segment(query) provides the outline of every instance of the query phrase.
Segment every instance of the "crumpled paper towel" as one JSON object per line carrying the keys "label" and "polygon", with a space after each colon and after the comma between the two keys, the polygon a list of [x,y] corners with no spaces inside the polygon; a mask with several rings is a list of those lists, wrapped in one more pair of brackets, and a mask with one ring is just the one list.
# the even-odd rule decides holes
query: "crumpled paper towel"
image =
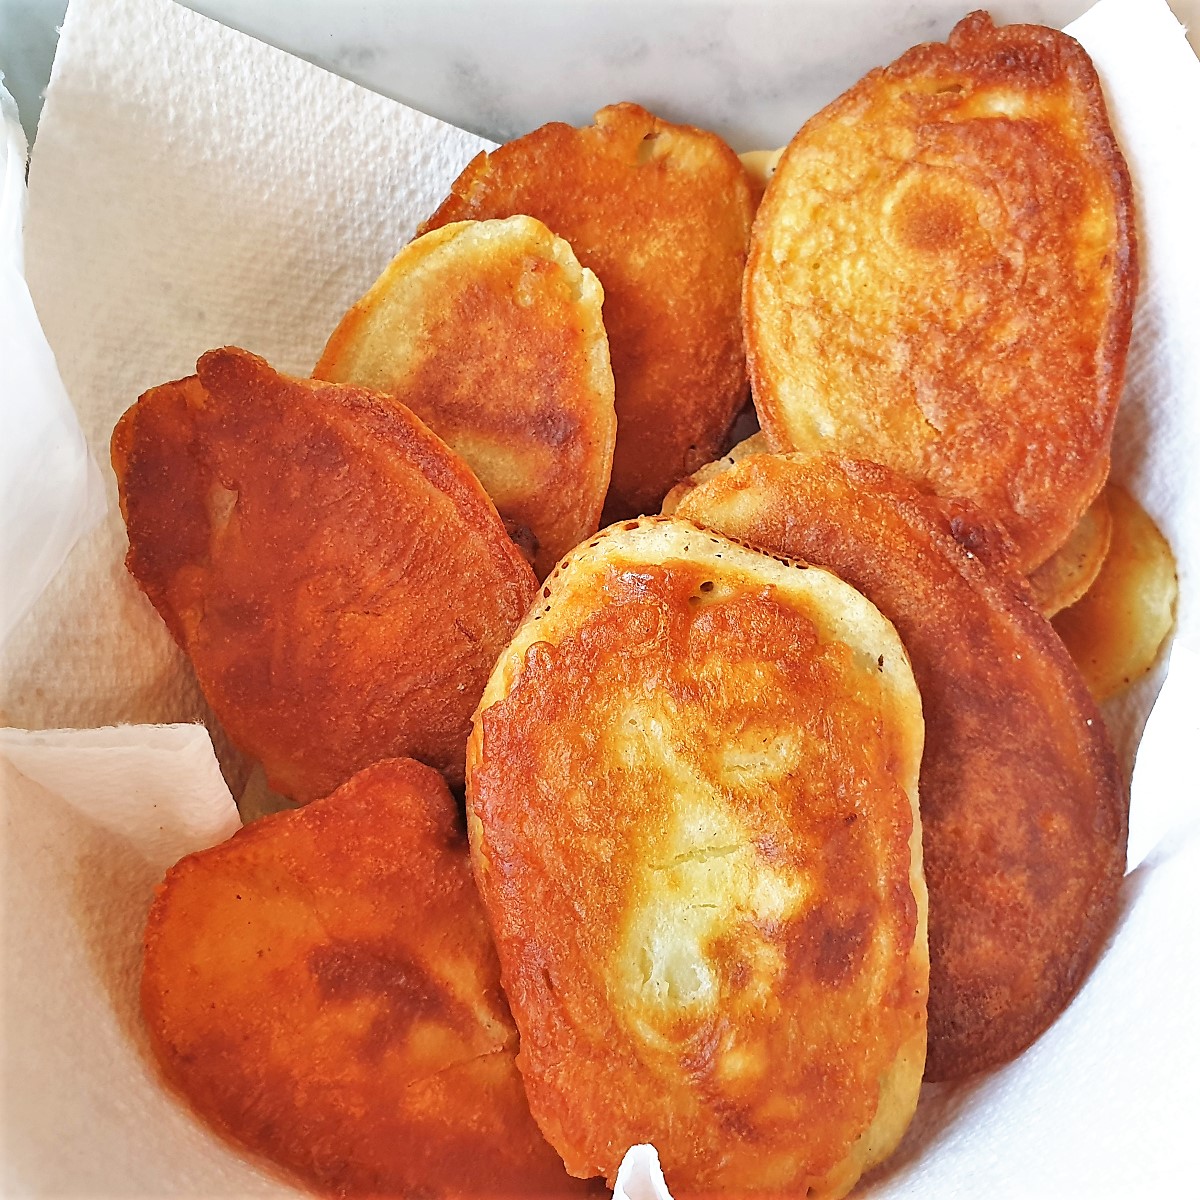
{"label": "crumpled paper towel", "polygon": [[[104,462],[112,422],[142,389],[191,370],[196,355],[213,345],[236,341],[288,370],[308,371],[327,334],[482,143],[158,0],[73,0],[31,169],[29,283],[91,442]],[[1142,200],[1143,287],[1114,464],[1170,536],[1182,568],[1179,632],[1163,695],[1143,738],[1134,788],[1131,866],[1124,915],[1100,966],[1061,1021],[1017,1062],[969,1084],[927,1089],[910,1137],[861,1194],[878,1197],[1186,1195],[1200,1065],[1193,1007],[1200,985],[1200,846],[1194,773],[1182,757],[1200,742],[1200,647],[1195,599],[1200,502],[1191,466],[1200,452],[1196,197],[1200,130],[1200,70],[1161,0],[1104,0],[1075,29],[1098,63]],[[171,859],[233,829],[228,795],[211,768],[188,763],[184,777],[207,771],[209,820],[195,834],[142,849],[112,802],[133,789],[161,785],[158,822],[170,828],[194,803],[150,763],[150,780],[101,794],[98,759],[62,778],[42,773],[53,735],[26,735],[15,771],[36,781],[19,792],[3,780],[25,851],[6,843],[5,901],[30,919],[6,924],[6,961],[20,964],[8,987],[28,1031],[4,1030],[19,1077],[5,1067],[6,1194],[291,1195],[256,1166],[239,1162],[155,1086],[130,1001],[139,927],[154,882]],[[22,725],[188,718],[202,710],[167,636],[121,568],[121,527],[113,520],[79,548],[0,660],[0,707]],[[666,1195],[652,1148],[638,1148],[623,1167],[618,1195],[636,1200]],[[1128,757],[1162,672],[1111,713]],[[83,791],[70,800],[54,790],[83,776]],[[161,731],[150,731],[151,758],[162,760]],[[138,731],[73,735],[120,741]]]}
{"label": "crumpled paper towel", "polygon": [[[1141,278],[1126,372],[1126,384],[1113,441],[1113,476],[1129,488],[1160,526],[1176,554],[1179,571],[1179,599],[1174,644],[1200,655],[1200,487],[1195,466],[1200,454],[1200,222],[1196,218],[1196,196],[1200,191],[1200,65],[1180,26],[1163,0],[1103,0],[1066,28],[1089,50],[1104,85],[1111,118],[1131,170],[1137,206]],[[1182,766],[1173,786],[1144,792],[1131,809],[1129,867],[1134,869],[1186,808],[1200,811],[1200,786],[1188,782]],[[1162,669],[1104,707],[1121,759],[1130,762],[1162,676]],[[1200,2],[1186,6],[1200,26]],[[1193,711],[1200,707],[1200,691],[1191,698]]]}
{"label": "crumpled paper towel", "polygon": [[0,379],[0,509],[5,519],[0,525],[0,644],[26,613],[61,565],[77,538],[100,519],[104,511],[104,490],[33,308],[23,274],[26,144],[16,109],[0,75]]}
{"label": "crumpled paper towel", "polygon": [[5,830],[0,871],[0,977],[4,1002],[0,1193],[6,1197],[297,1196],[228,1150],[180,1105],[165,1095],[151,1058],[138,1006],[141,935],[154,888],[170,865],[189,852],[216,844],[233,834],[240,822],[203,728],[190,725],[35,733],[0,729],[0,812]]}

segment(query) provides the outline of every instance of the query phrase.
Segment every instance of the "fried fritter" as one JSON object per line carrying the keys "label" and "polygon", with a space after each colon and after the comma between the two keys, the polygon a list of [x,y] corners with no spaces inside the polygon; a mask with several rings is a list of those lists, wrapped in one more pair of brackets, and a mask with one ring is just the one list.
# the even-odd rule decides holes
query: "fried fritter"
{"label": "fried fritter", "polygon": [[112,453],[130,545],[125,563],[193,663],[201,689],[234,743],[264,765],[270,788],[300,802],[327,794],[361,768],[386,757],[413,756],[460,781],[471,714],[498,653],[512,635],[537,590],[532,572],[510,541],[492,504],[464,463],[402,405],[362,389],[288,378],[244,350],[222,349],[202,356],[195,377],[151,389],[123,416],[112,436]]}
{"label": "fried fritter", "polygon": [[908,652],[922,698],[927,733],[920,785],[926,878],[929,891],[930,972],[928,1079],[959,1078],[1010,1059],[1043,1031],[1065,1006],[1088,971],[1111,925],[1125,862],[1127,799],[1100,714],[1050,625],[1032,608],[1024,581],[1004,568],[1001,537],[964,506],[929,497],[885,467],[826,456],[754,456],[686,495],[677,514],[775,553],[825,566],[869,597],[894,624]]}
{"label": "fried fritter", "polygon": [[1089,589],[1099,573],[1109,549],[1113,525],[1106,489],[1092,503],[1062,546],[1028,577],[1038,610],[1048,617],[1073,604]]}
{"label": "fried fritter", "polygon": [[1147,513],[1124,489],[1111,483],[1106,490],[1112,521],[1111,544],[1095,581],[1078,602],[1056,614],[1053,624],[1098,702],[1116,694],[1150,669],[1173,628],[1178,585],[1175,561],[1169,544]]}
{"label": "fried fritter", "polygon": [[452,193],[421,229],[423,233],[455,221],[529,214],[569,241],[581,263],[596,273],[604,289],[604,315],[615,382],[618,431],[605,519],[609,520],[657,510],[668,488],[720,452],[724,436],[748,393],[740,315],[741,284],[755,199],[748,176],[733,151],[714,134],[661,120],[633,103],[601,108],[592,126],[579,129],[560,123],[549,124],[473,160],[454,183]]}
{"label": "fried fritter", "polygon": [[468,815],[475,872],[496,938],[504,984],[522,1040],[518,1061],[536,1119],[573,1174],[613,1177],[627,1145],[654,1142],[675,1196],[759,1190],[838,1197],[897,1143],[915,1107],[924,1058],[927,954],[916,785],[922,738],[920,701],[903,648],[888,622],[856,592],[825,571],[780,562],[674,519],[651,518],[612,527],[574,552],[554,574],[488,682],[468,749]]}
{"label": "fried fritter", "polygon": [[688,477],[676,484],[664,499],[661,512],[665,516],[672,515],[685,495],[695,487],[718,475],[752,454],[770,453],[770,447],[765,435],[759,431],[735,445],[728,453],[719,459],[700,468]]}
{"label": "fried fritter", "polygon": [[775,450],[826,451],[880,461],[944,495],[967,497],[1015,538],[1020,572],[1027,575],[1061,545],[1106,481],[1115,411],[1121,391],[1138,273],[1132,192],[1091,61],[1074,39],[1048,28],[1026,25],[997,28],[979,11],[959,22],[947,42],[916,46],[887,68],[875,70],[807,123],[788,146],[768,187],[754,226],[744,299],[748,359],[759,418]]}
{"label": "fried fritter", "polygon": [[141,997],[152,1047],[168,1079],[217,1131],[326,1195],[465,1197],[582,1192],[533,1123],[514,1061],[518,1039],[500,985],[495,950],[471,876],[466,840],[455,803],[436,771],[403,758],[370,766],[329,797],[299,810],[266,817],[221,845],[182,859],[161,884],[147,923]]}
{"label": "fried fritter", "polygon": [[569,245],[532,218],[518,216],[502,221],[456,223],[420,237],[404,248],[333,333],[313,374],[316,378],[359,385],[396,396],[468,463],[488,493],[518,545],[527,548],[539,578],[548,574],[561,556],[597,529],[610,477],[616,426],[607,340],[601,316],[602,290],[593,273],[580,267]]}

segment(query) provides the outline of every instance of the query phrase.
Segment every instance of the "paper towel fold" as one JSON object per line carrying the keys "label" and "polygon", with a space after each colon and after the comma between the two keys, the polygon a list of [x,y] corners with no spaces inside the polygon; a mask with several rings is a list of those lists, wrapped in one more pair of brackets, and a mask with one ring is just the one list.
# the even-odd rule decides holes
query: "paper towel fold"
{"label": "paper towel fold", "polygon": [[104,489],[37,319],[23,274],[26,146],[16,109],[0,77],[0,365],[0,510],[5,516],[0,528],[0,645],[24,616],[65,559],[74,542],[103,516]]}
{"label": "paper towel fold", "polygon": [[[1182,27],[1162,0],[1103,0],[1066,28],[1089,52],[1101,77],[1113,122],[1131,171],[1137,208],[1141,277],[1126,372],[1126,384],[1113,441],[1113,476],[1129,488],[1160,526],[1176,553],[1180,583],[1175,642],[1200,654],[1200,545],[1200,493],[1194,469],[1200,450],[1200,352],[1195,332],[1200,326],[1200,222],[1195,219],[1196,196],[1200,191],[1200,68]],[[1166,667],[1162,663],[1152,676],[1104,706],[1122,763],[1129,766]],[[1158,801],[1148,795],[1143,802],[1152,808]],[[1150,814],[1134,812],[1139,822]]]}
{"label": "paper towel fold", "polygon": [[4,1004],[0,1193],[7,1197],[217,1196],[296,1195],[219,1143],[188,1111],[165,1094],[151,1061],[138,1007],[141,934],[155,885],[182,854],[219,843],[240,824],[203,729],[195,725],[33,733],[0,729],[0,812],[5,832],[0,870],[0,974]]}
{"label": "paper towel fold", "polygon": [[[247,346],[286,370],[307,372],[338,319],[438,200],[457,171],[483,143],[159,0],[72,0],[31,169],[29,283],[93,447],[105,463],[112,423],[145,387],[189,372],[200,351],[229,341]],[[1168,1194],[1182,1184],[1200,1069],[1190,1004],[1200,982],[1194,913],[1200,912],[1195,790],[1182,757],[1200,736],[1195,597],[1200,497],[1190,466],[1200,456],[1197,268],[1200,70],[1161,0],[1104,0],[1074,28],[1098,63],[1140,194],[1143,286],[1113,464],[1170,536],[1181,563],[1180,649],[1142,749],[1134,791],[1132,863],[1124,917],[1099,968],[1060,1022],[1018,1062],[972,1083],[929,1090],[900,1154],[864,1190],[871,1197]],[[10,838],[5,847],[6,994],[16,998],[6,1031],[4,1194],[289,1195],[289,1190],[228,1152],[157,1087],[133,1010],[138,937],[153,885],[173,857],[227,835],[236,820],[197,730],[148,730],[148,776],[124,750],[132,731],[0,738]],[[156,616],[122,571],[123,538],[117,514],[81,546],[0,658],[0,710],[26,725],[193,718],[204,711],[192,681]],[[640,1147],[621,1172],[628,1200],[662,1199],[664,1185],[652,1150]],[[1128,762],[1162,672],[1111,712]]]}

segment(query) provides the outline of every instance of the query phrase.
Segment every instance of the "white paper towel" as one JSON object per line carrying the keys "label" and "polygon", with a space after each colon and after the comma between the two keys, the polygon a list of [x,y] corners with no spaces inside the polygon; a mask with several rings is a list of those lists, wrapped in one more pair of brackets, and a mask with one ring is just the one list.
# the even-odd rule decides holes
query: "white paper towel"
{"label": "white paper towel", "polygon": [[33,308],[23,273],[23,224],[25,208],[26,143],[16,110],[0,76],[0,511],[5,518],[0,527],[0,645],[27,612],[63,562],[75,541],[102,517],[104,510],[104,489]]}
{"label": "white paper towel", "polygon": [[[1113,442],[1113,475],[1131,490],[1162,528],[1178,559],[1180,591],[1175,642],[1200,654],[1200,493],[1194,468],[1200,454],[1200,244],[1196,197],[1200,194],[1200,67],[1182,28],[1162,0],[1103,0],[1067,28],[1091,54],[1103,81],[1113,123],[1129,163],[1137,202],[1141,276],[1123,398]],[[1130,762],[1164,671],[1161,667],[1150,678],[1104,706],[1122,761]],[[1162,826],[1156,798],[1149,797],[1132,811],[1130,867],[1137,866],[1148,828]],[[1200,800],[1200,787],[1191,788],[1192,801]],[[1160,797],[1170,807],[1172,796]]]}
{"label": "white paper towel", "polygon": [[[159,0],[73,0],[32,164],[28,256],[29,284],[89,438],[104,462],[113,421],[145,387],[189,372],[200,351],[228,341],[244,345],[286,370],[307,372],[332,328],[482,143]],[[901,1153],[864,1191],[872,1197],[1184,1195],[1200,1068],[1191,1001],[1200,986],[1200,874],[1194,777],[1182,756],[1199,742],[1200,678],[1195,598],[1200,502],[1189,468],[1200,454],[1197,272],[1200,70],[1161,0],[1104,0],[1077,29],[1100,67],[1142,200],[1143,289],[1114,463],[1173,540],[1181,566],[1180,631],[1170,677],[1145,738],[1134,791],[1134,843],[1146,863],[1130,878],[1124,918],[1100,967],[1061,1021],[1022,1059],[976,1083],[930,1090]],[[21,745],[21,791],[10,770],[3,787],[25,851],[9,839],[4,888],[9,909],[30,918],[6,922],[6,993],[17,995],[22,1037],[6,1026],[4,1195],[290,1195],[206,1134],[155,1084],[128,1004],[140,922],[154,881],[171,858],[220,836],[218,823],[147,849],[120,815],[122,790],[93,786],[96,759],[84,770],[37,767]],[[30,725],[192,718],[202,706],[161,625],[122,570],[123,539],[117,517],[81,545],[0,660],[0,705],[9,721]],[[638,1151],[621,1175],[630,1200],[663,1195],[652,1152]],[[1161,674],[1113,713],[1128,754]],[[163,749],[152,730],[150,771],[164,803],[194,812],[193,793],[157,774]],[[183,776],[206,771],[208,804],[231,821],[228,797],[210,771],[189,761]],[[21,1104],[13,1104],[9,1065],[20,1067]],[[102,897],[124,888],[123,908]]]}
{"label": "white paper towel", "polygon": [[3,1057],[0,1075],[0,1193],[6,1197],[215,1197],[296,1195],[219,1143],[186,1109],[165,1094],[153,1066],[138,1007],[141,936],[154,887],[184,853],[218,844],[240,825],[204,730],[194,725],[37,733],[0,730],[0,809],[4,830],[0,885]]}

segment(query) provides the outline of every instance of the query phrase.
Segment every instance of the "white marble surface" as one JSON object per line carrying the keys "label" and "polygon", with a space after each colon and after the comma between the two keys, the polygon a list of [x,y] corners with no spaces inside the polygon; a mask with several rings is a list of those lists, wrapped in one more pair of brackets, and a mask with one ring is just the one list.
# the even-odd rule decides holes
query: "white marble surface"
{"label": "white marble surface", "polygon": [[[582,124],[603,103],[634,99],[670,118],[689,121],[721,132],[740,150],[780,145],[805,118],[871,67],[887,61],[915,42],[944,37],[956,19],[985,0],[777,0],[538,0],[532,3],[499,0],[187,0],[187,6],[414,107],[500,141],[554,118]],[[0,64],[32,135],[66,0],[0,0]],[[998,21],[1032,20],[1061,26],[1089,7],[1089,0],[997,0],[988,6]],[[1171,0],[1180,17],[1200,30],[1200,0]]]}

